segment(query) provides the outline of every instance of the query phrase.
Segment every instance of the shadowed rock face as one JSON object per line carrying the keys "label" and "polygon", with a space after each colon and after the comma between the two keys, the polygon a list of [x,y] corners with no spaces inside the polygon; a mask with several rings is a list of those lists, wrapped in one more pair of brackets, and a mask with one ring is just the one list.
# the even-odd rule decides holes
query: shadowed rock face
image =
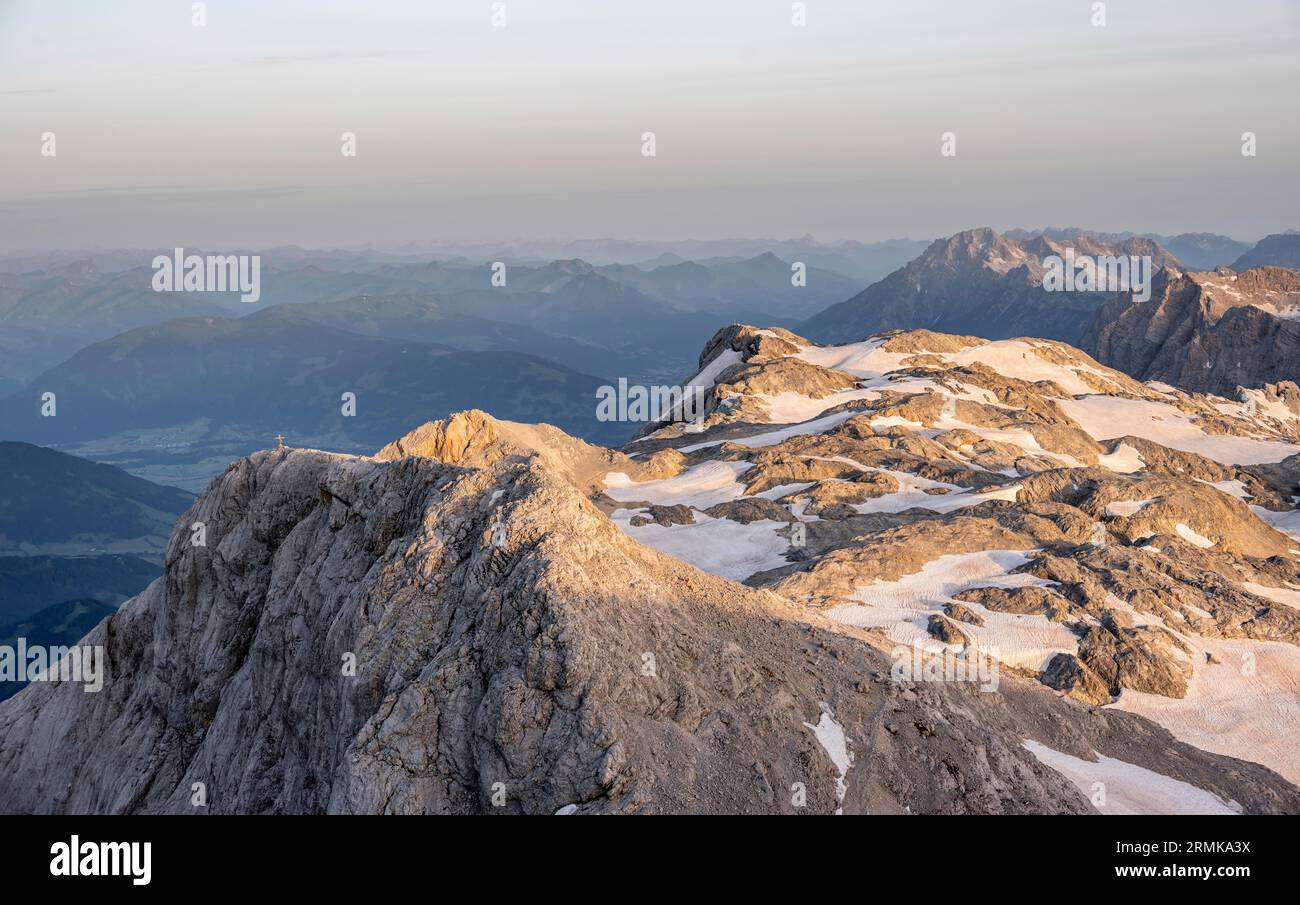
{"label": "shadowed rock face", "polygon": [[[545,425],[510,424],[473,411],[419,427],[370,458],[284,448],[237,460],[202,493],[170,537],[164,575],[85,639],[104,648],[109,678],[103,692],[37,682],[0,706],[0,810],[14,812],[190,812],[194,783],[204,783],[210,813],[552,813],[573,804],[580,813],[735,812],[1090,813],[1088,794],[1026,750],[1026,739],[1091,762],[1102,754],[1186,783],[1251,812],[1300,812],[1300,791],[1267,765],[1204,751],[1110,702],[1136,692],[1171,701],[1196,699],[1202,643],[1254,645],[1275,658],[1296,646],[1300,612],[1272,599],[1300,581],[1288,541],[1243,501],[1262,498],[1282,512],[1295,471],[1290,460],[1245,469],[1141,440],[1097,440],[1067,414],[1085,390],[1147,405],[1257,444],[1268,425],[1221,412],[1202,399],[1151,390],[1060,344],[902,333],[843,350],[817,348],[792,333],[733,327],[714,338],[700,368],[728,355],[712,376],[710,411],[697,424],[660,426],[621,453],[586,444]],[[898,673],[900,650],[959,651],[985,664],[1000,655],[986,643],[992,632],[1015,641],[993,686]],[[751,557],[740,581],[723,576],[701,549]],[[807,423],[744,420],[798,410]],[[191,546],[188,525],[206,523],[207,547]],[[916,584],[946,557],[939,585]],[[911,627],[920,649],[893,635]]]}
{"label": "shadowed rock face", "polygon": [[1156,277],[1150,300],[1138,303],[1123,295],[1100,310],[1080,344],[1100,361],[1143,380],[1158,380],[1191,391],[1235,397],[1239,387],[1266,388],[1268,396],[1300,411],[1294,400],[1300,393],[1294,382],[1300,378],[1300,271],[1276,267],[1261,267],[1236,273],[1222,267],[1212,273],[1161,273]]}

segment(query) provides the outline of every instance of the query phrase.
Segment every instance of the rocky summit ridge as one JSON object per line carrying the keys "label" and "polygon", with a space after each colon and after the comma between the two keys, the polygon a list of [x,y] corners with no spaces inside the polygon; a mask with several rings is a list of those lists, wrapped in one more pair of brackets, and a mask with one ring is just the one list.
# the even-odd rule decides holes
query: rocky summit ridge
{"label": "rocky summit ridge", "polygon": [[[235,462],[207,487],[171,533],[164,575],[93,630],[84,643],[103,646],[110,678],[99,694],[70,683],[36,682],[0,707],[0,811],[188,814],[197,783],[216,813],[733,812],[955,813],[1300,812],[1297,687],[1300,677],[1300,417],[1273,397],[1230,400],[1141,383],[1059,342],[907,332],[821,347],[791,332],[732,325],[713,337],[690,381],[706,390],[705,414],[695,422],[655,424],[621,451],[590,445],[547,425],[512,424],[472,410],[417,428],[369,458],[295,449],[268,450]],[[922,659],[976,663],[978,682],[907,671]],[[192,544],[193,522],[206,524],[207,545]]]}

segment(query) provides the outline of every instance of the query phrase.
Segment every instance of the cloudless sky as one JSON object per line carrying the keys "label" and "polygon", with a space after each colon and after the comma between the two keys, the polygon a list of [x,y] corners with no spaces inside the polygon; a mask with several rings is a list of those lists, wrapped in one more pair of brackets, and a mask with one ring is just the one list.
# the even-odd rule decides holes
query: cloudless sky
{"label": "cloudless sky", "polygon": [[[1300,0],[1109,0],[1105,28],[1092,26],[1092,0],[806,0],[807,27],[794,27],[784,0],[506,0],[507,27],[493,27],[491,1],[209,0],[206,27],[193,27],[190,0],[0,0],[0,241],[7,250],[60,246],[187,245],[246,247],[291,242],[309,246],[596,236],[666,239],[816,234],[819,238],[927,238],[974,226],[1075,225],[1107,230],[1223,232],[1248,241],[1300,223]],[[1243,131],[1258,133],[1258,157],[1240,156]],[[957,158],[940,156],[940,134],[957,133]],[[41,157],[41,134],[55,132],[58,157]],[[658,157],[640,155],[644,131],[656,132]],[[339,153],[344,130],[357,134],[356,158]]]}

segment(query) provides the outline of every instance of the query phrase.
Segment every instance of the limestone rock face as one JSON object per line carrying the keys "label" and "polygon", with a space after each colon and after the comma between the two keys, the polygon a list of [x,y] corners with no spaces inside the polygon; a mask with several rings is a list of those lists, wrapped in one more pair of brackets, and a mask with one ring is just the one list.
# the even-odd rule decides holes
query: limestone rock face
{"label": "limestone rock face", "polygon": [[[1256,388],[1300,379],[1300,271],[1267,265],[1237,273],[1222,267],[1211,273],[1162,272],[1156,276],[1149,301],[1137,302],[1127,293],[1101,308],[1080,344],[1100,361],[1143,380],[1158,380],[1186,390],[1235,397],[1239,387]],[[1270,400],[1286,399],[1287,390],[1270,389]]]}
{"label": "limestone rock face", "polygon": [[1171,649],[1182,649],[1176,637],[1159,631],[1111,625],[1089,627],[1081,640],[1079,648],[1079,660],[1108,686],[1112,694],[1119,694],[1123,688],[1175,698],[1182,698],[1187,692],[1187,681],[1192,673],[1189,657],[1185,660],[1171,655]]}
{"label": "limestone rock face", "polygon": [[968,623],[976,625],[982,625],[986,622],[980,615],[973,610],[959,603],[953,603],[945,606],[944,610],[945,614],[955,621]]}
{"label": "limestone rock face", "polygon": [[946,644],[963,645],[968,642],[966,635],[950,620],[938,614],[934,614],[929,617],[927,629],[932,636]]}
{"label": "limestone rock face", "polygon": [[380,461],[391,461],[410,456],[432,458],[443,462],[470,467],[490,466],[508,458],[539,458],[577,484],[582,485],[612,469],[629,469],[640,474],[646,469],[618,452],[583,442],[548,424],[524,424],[499,420],[480,410],[457,412],[448,418],[424,424],[378,451],[374,458]]}

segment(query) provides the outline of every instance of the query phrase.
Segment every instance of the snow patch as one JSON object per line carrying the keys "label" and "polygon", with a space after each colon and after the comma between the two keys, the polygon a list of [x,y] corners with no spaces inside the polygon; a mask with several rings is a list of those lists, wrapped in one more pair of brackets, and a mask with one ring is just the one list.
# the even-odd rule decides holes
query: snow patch
{"label": "snow patch", "polygon": [[1100,755],[1092,762],[1055,750],[1033,740],[1025,740],[1022,744],[1041,763],[1064,776],[1104,815],[1234,815],[1242,813],[1242,807],[1235,802],[1226,802],[1217,795],[1190,784],[1124,761]]}
{"label": "snow patch", "polygon": [[1118,473],[1133,473],[1145,469],[1146,465],[1139,451],[1127,444],[1121,442],[1114,452],[1100,456],[1097,461],[1099,466]]}
{"label": "snow patch", "polygon": [[[1016,501],[1022,485],[1017,484],[987,492],[977,493],[958,486],[888,469],[874,469],[894,477],[899,483],[900,489],[893,493],[873,498],[852,506],[861,514],[880,513],[899,513],[915,507],[939,512],[948,512],[976,505],[991,500]],[[925,491],[943,488],[947,493],[938,494]]]}
{"label": "snow patch", "polygon": [[1294,510],[1279,512],[1267,509],[1261,506],[1253,505],[1251,509],[1257,517],[1275,529],[1295,539],[1300,540],[1300,510]]}
{"label": "snow patch", "polygon": [[823,433],[862,412],[854,410],[837,413],[777,430],[764,432],[745,437],[735,437],[724,440],[709,441],[679,448],[679,451],[685,454],[701,449],[720,445],[726,441],[751,448],[759,448],[778,444],[790,437]]}
{"label": "snow patch", "polygon": [[1243,582],[1242,587],[1252,594],[1295,608],[1300,609],[1300,590],[1293,590],[1261,585],[1250,582]]}
{"label": "snow patch", "polygon": [[1109,517],[1130,517],[1143,509],[1155,500],[1153,498],[1136,501],[1119,501],[1107,504],[1105,508],[1105,515]]}
{"label": "snow patch", "polygon": [[1172,449],[1196,453],[1223,464],[1257,464],[1277,462],[1300,451],[1300,445],[1281,441],[1205,433],[1183,412],[1171,405],[1159,402],[1101,395],[1094,395],[1061,401],[1057,404],[1088,434],[1099,441],[1131,436],[1144,438]]}
{"label": "snow patch", "polygon": [[[844,729],[834,718],[828,704],[820,701],[821,715],[816,725],[805,722],[804,726],[810,729],[839,772],[836,781],[836,793],[838,801],[843,802],[847,791],[846,776],[853,762],[854,756],[848,746]],[[842,809],[837,809],[836,814],[842,813]]]}
{"label": "snow patch", "polygon": [[637,511],[624,509],[615,511],[612,517],[618,527],[636,540],[677,559],[724,578],[742,581],[754,573],[787,565],[785,554],[790,548],[790,540],[775,533],[787,526],[787,522],[771,520],[754,521],[747,525],[728,519],[715,519],[701,512],[695,512],[695,524],[662,526],[654,523],[632,527],[630,521]]}
{"label": "snow patch", "polygon": [[735,479],[751,467],[750,463],[709,461],[692,467],[674,477],[634,483],[627,474],[622,472],[608,472],[604,479],[606,495],[620,502],[644,501],[657,505],[670,505],[679,504],[702,508],[733,500],[745,494],[746,488]]}
{"label": "snow patch", "polygon": [[1238,479],[1232,479],[1212,483],[1208,482],[1204,482],[1226,494],[1244,502],[1251,498],[1251,495],[1243,482]]}
{"label": "snow patch", "polygon": [[725,370],[733,365],[743,362],[743,356],[738,350],[726,349],[719,354],[711,361],[685,385],[690,386],[698,386],[709,388],[715,385],[718,376]]}
{"label": "snow patch", "polygon": [[854,400],[871,400],[879,397],[881,393],[872,389],[856,389],[841,391],[819,399],[808,395],[787,391],[776,395],[756,394],[752,397],[759,400],[766,406],[768,419],[771,423],[793,424],[802,423],[818,416],[826,410]]}
{"label": "snow patch", "polygon": [[[1052,586],[1050,581],[1025,573],[1009,574],[1011,570],[1030,562],[1029,551],[993,550],[970,553],[945,554],[925,564],[919,572],[908,574],[895,581],[877,580],[869,585],[859,585],[853,595],[854,603],[833,607],[825,612],[826,617],[858,628],[883,628],[891,640],[935,653],[948,647],[929,635],[927,628],[930,615],[941,613],[945,604],[955,602],[953,595],[972,588],[985,587],[1013,588],[1031,586]],[[1011,666],[1040,671],[1057,652],[1077,653],[1077,638],[1068,629],[1041,616],[993,612],[970,602],[965,605],[979,611],[986,623],[981,626],[963,623],[959,626],[975,648]]]}
{"label": "snow patch", "polygon": [[1175,525],[1175,532],[1182,538],[1200,548],[1207,549],[1214,547],[1216,542],[1198,533],[1185,524],[1180,522]]}
{"label": "snow patch", "polygon": [[911,357],[911,353],[899,354],[880,350],[885,340],[880,338],[874,338],[862,342],[832,346],[807,346],[792,357],[821,367],[844,371],[859,377],[869,378],[880,377],[891,371],[902,369],[904,360]]}
{"label": "snow patch", "polygon": [[1300,721],[1300,648],[1281,642],[1234,639],[1213,639],[1191,634],[1178,635],[1193,651],[1194,668],[1185,697],[1178,699],[1125,689],[1111,706],[1147,717],[1170,731],[1177,739],[1210,752],[1264,764],[1294,784],[1300,783],[1300,758],[1296,757],[1295,740]]}
{"label": "snow patch", "polygon": [[962,366],[978,362],[986,365],[1003,375],[1028,382],[1053,381],[1069,395],[1093,394],[1097,390],[1079,377],[1079,373],[1086,372],[1113,383],[1114,377],[1101,370],[1083,364],[1065,365],[1052,362],[1039,356],[1036,344],[1015,340],[1004,340],[970,348],[960,352],[943,355],[944,360]]}

